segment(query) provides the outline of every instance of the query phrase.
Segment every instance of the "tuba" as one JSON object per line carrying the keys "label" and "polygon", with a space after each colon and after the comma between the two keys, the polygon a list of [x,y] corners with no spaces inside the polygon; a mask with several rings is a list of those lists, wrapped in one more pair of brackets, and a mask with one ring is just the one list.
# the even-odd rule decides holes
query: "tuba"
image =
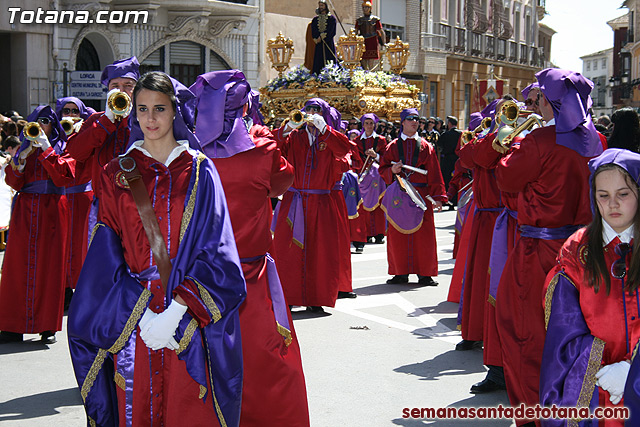
{"label": "tuba", "polygon": [[107,101],[107,105],[109,109],[114,115],[116,119],[120,119],[130,111],[131,105],[131,100],[129,96],[124,92],[120,91],[115,91],[108,97]]}
{"label": "tuba", "polygon": [[467,130],[463,131],[461,137],[464,144],[471,142],[477,135],[483,131],[491,126],[491,117],[486,117],[482,119],[482,120],[479,126],[478,126],[472,131]]}
{"label": "tuba", "polygon": [[[526,130],[530,130],[534,125],[543,126],[542,119],[539,115],[535,114],[530,111],[520,109],[514,101],[509,100],[503,103],[497,116],[498,122],[505,124],[498,131],[494,144],[498,146],[502,152],[508,151],[514,138],[522,132]],[[516,126],[517,120],[521,117],[527,117],[525,121],[521,124]]]}
{"label": "tuba", "polygon": [[38,123],[36,122],[30,122],[24,127],[23,132],[25,138],[31,141],[36,141],[39,136],[39,135],[44,133],[42,129]]}

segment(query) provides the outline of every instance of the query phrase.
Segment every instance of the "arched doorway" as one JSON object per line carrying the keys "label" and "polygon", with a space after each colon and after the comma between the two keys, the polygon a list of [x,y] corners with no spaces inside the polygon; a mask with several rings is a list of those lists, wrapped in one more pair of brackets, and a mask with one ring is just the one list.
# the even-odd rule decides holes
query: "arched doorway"
{"label": "arched doorway", "polygon": [[[97,33],[90,33],[85,36],[80,43],[77,51],[75,69],[77,71],[102,71],[104,67],[114,61],[112,50],[108,41],[101,35]],[[97,100],[81,99],[86,105],[93,108],[97,111],[104,111],[104,100]]]}

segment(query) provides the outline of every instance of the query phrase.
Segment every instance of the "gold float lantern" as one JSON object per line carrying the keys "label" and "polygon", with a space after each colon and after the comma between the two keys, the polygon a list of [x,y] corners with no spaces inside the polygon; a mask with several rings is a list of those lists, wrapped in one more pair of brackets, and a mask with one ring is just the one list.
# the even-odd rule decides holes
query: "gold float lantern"
{"label": "gold float lantern", "polygon": [[280,31],[275,39],[269,39],[267,42],[267,53],[272,63],[272,68],[276,69],[279,73],[279,77],[282,77],[284,71],[289,67],[289,63],[294,52],[293,41],[289,38],[285,39],[282,33]]}
{"label": "gold float lantern", "polygon": [[364,37],[357,35],[353,27],[347,35],[340,36],[337,46],[337,51],[338,55],[343,62],[344,67],[350,70],[351,75],[354,69],[359,65],[365,50]]}
{"label": "gold float lantern", "polygon": [[410,54],[409,47],[409,43],[403,42],[397,37],[395,41],[386,45],[387,54],[390,65],[391,71],[397,74],[401,74],[406,66]]}

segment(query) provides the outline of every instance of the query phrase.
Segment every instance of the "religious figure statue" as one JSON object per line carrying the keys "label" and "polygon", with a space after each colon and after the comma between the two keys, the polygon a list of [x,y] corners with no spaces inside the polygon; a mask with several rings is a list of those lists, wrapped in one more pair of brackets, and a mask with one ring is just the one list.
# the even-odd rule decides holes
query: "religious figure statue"
{"label": "religious figure statue", "polygon": [[364,16],[359,17],[356,21],[355,29],[358,34],[364,37],[365,41],[365,51],[362,57],[361,64],[364,69],[370,70],[374,68],[380,58],[380,46],[384,44],[385,37],[379,17],[371,14],[372,10],[372,2],[367,0],[362,3],[362,8]]}

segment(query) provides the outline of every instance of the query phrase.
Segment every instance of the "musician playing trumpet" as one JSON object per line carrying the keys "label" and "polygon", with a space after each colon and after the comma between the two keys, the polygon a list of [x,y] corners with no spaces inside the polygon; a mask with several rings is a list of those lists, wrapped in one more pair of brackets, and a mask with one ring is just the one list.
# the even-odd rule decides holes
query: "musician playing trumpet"
{"label": "musician playing trumpet", "polygon": [[[389,272],[393,277],[386,282],[392,284],[408,283],[408,274],[418,274],[419,284],[430,286],[437,286],[437,282],[432,278],[438,274],[437,251],[433,209],[440,211],[443,203],[447,202],[444,183],[434,148],[417,134],[419,115],[417,109],[405,109],[400,114],[402,130],[401,136],[390,143],[380,161],[380,173],[388,186],[382,204],[389,220],[387,253]],[[394,184],[395,176],[403,177],[411,184],[423,199],[432,198],[435,204],[426,203],[423,211],[419,212],[411,205],[411,201],[395,190],[399,184]],[[426,170],[426,175],[403,169],[403,164]]]}
{"label": "musician playing trumpet", "polygon": [[[61,122],[68,137],[73,133],[77,133],[80,129],[84,120],[96,111],[89,107],[88,107],[79,99],[75,97],[64,97],[56,100],[56,115]],[[70,129],[65,128],[63,121],[70,121]]]}

